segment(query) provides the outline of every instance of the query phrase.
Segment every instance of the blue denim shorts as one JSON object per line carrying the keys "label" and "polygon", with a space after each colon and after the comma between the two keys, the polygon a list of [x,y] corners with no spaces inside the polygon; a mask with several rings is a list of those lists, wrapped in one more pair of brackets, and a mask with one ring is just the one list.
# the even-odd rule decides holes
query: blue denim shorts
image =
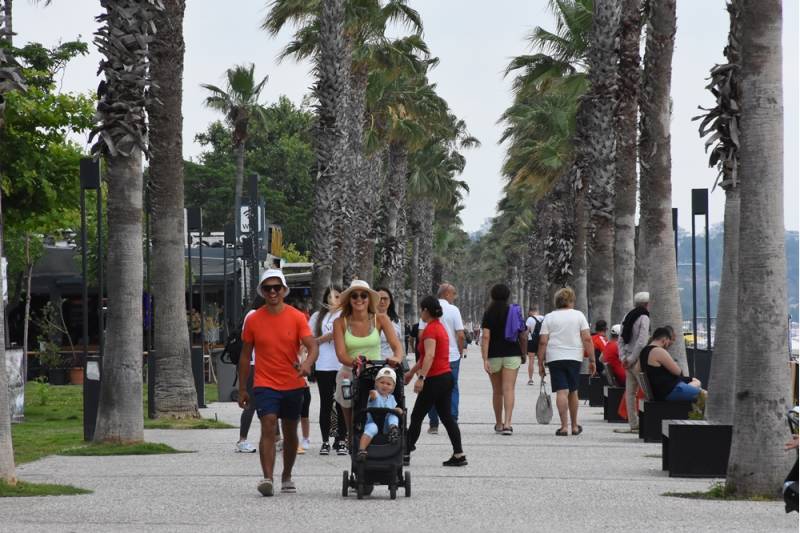
{"label": "blue denim shorts", "polygon": [[578,389],[581,362],[573,360],[558,360],[547,363],[547,366],[550,371],[551,383],[552,391],[555,392],[567,389],[572,392]]}
{"label": "blue denim shorts", "polygon": [[665,398],[666,401],[694,401],[700,393],[700,389],[683,382],[679,382]]}
{"label": "blue denim shorts", "polygon": [[259,419],[268,414],[275,414],[279,418],[286,420],[299,420],[303,404],[305,388],[282,391],[264,387],[258,387],[253,390],[254,401]]}

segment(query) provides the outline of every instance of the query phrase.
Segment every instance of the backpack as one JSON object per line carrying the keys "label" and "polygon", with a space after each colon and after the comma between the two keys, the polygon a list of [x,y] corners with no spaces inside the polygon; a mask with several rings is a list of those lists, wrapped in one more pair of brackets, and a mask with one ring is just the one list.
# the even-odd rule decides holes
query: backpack
{"label": "backpack", "polygon": [[527,328],[522,316],[522,310],[518,304],[511,304],[509,308],[504,333],[505,339],[510,342],[518,342],[520,332],[525,331]]}
{"label": "backpack", "polygon": [[531,334],[531,340],[534,347],[538,348],[541,328],[544,319],[540,320],[535,317],[533,317],[536,323],[533,331]]}

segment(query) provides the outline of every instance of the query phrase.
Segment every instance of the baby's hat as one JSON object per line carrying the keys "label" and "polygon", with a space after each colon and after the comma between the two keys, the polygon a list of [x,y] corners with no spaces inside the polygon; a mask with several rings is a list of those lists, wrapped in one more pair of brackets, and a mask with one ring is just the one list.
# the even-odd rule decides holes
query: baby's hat
{"label": "baby's hat", "polygon": [[377,374],[375,378],[376,381],[381,378],[388,378],[392,380],[392,381],[396,383],[396,374],[394,370],[387,366],[380,369]]}

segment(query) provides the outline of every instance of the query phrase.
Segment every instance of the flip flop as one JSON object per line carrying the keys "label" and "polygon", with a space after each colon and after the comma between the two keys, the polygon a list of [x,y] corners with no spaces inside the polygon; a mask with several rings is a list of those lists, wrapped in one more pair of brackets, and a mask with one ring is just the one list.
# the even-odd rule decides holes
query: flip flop
{"label": "flip flop", "polygon": [[495,425],[494,428],[494,432],[497,434],[502,434],[503,430],[503,426],[501,425]]}
{"label": "flip flop", "polygon": [[556,436],[567,436],[570,434],[565,430],[563,430],[559,428],[556,432]]}
{"label": "flip flop", "polygon": [[579,435],[582,433],[583,429],[581,425],[577,425],[577,430],[573,430],[573,431],[572,435],[575,436]]}

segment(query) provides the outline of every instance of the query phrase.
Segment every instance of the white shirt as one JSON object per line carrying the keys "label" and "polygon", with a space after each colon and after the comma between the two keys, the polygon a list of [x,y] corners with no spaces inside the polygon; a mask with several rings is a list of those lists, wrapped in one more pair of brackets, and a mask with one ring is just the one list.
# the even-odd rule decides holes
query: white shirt
{"label": "white shirt", "polygon": [[[242,323],[242,331],[244,331],[244,327],[248,317],[257,310],[253,309],[249,311],[248,312],[245,316]],[[255,345],[252,350],[251,353],[250,365],[253,366],[255,365]]]}
{"label": "white shirt", "polygon": [[545,316],[539,335],[548,335],[546,351],[546,362],[561,360],[574,360],[579,362],[583,361],[584,350],[580,331],[589,330],[589,325],[583,313],[574,309],[559,309],[549,313]]}
{"label": "white shirt", "polygon": [[[338,371],[341,366],[341,364],[337,358],[333,339],[329,341],[319,344],[318,358],[315,365],[315,369],[319,371]],[[333,332],[333,322],[340,314],[340,310],[327,313],[324,318],[321,325],[321,335],[329,334]],[[313,333],[315,330],[317,320],[319,316],[318,310],[309,318],[309,326]]]}
{"label": "white shirt", "polygon": [[449,361],[456,361],[461,359],[461,354],[458,347],[457,332],[465,330],[459,308],[451,304],[446,299],[438,299],[443,309],[443,314],[439,321],[444,325],[447,332],[449,341]]}
{"label": "white shirt", "polygon": [[[535,315],[535,317],[529,316],[526,321],[526,325],[528,332],[528,340],[533,340],[532,336],[534,331],[536,327],[537,319],[539,322],[543,321],[544,317],[540,315]],[[540,333],[541,335],[541,328]]]}
{"label": "white shirt", "polygon": [[[384,331],[382,330],[380,333],[381,351],[381,357],[386,358],[392,358],[394,354],[386,338]],[[402,344],[403,335],[402,334],[402,327],[400,322],[394,322],[390,321],[395,331],[398,341]]]}

